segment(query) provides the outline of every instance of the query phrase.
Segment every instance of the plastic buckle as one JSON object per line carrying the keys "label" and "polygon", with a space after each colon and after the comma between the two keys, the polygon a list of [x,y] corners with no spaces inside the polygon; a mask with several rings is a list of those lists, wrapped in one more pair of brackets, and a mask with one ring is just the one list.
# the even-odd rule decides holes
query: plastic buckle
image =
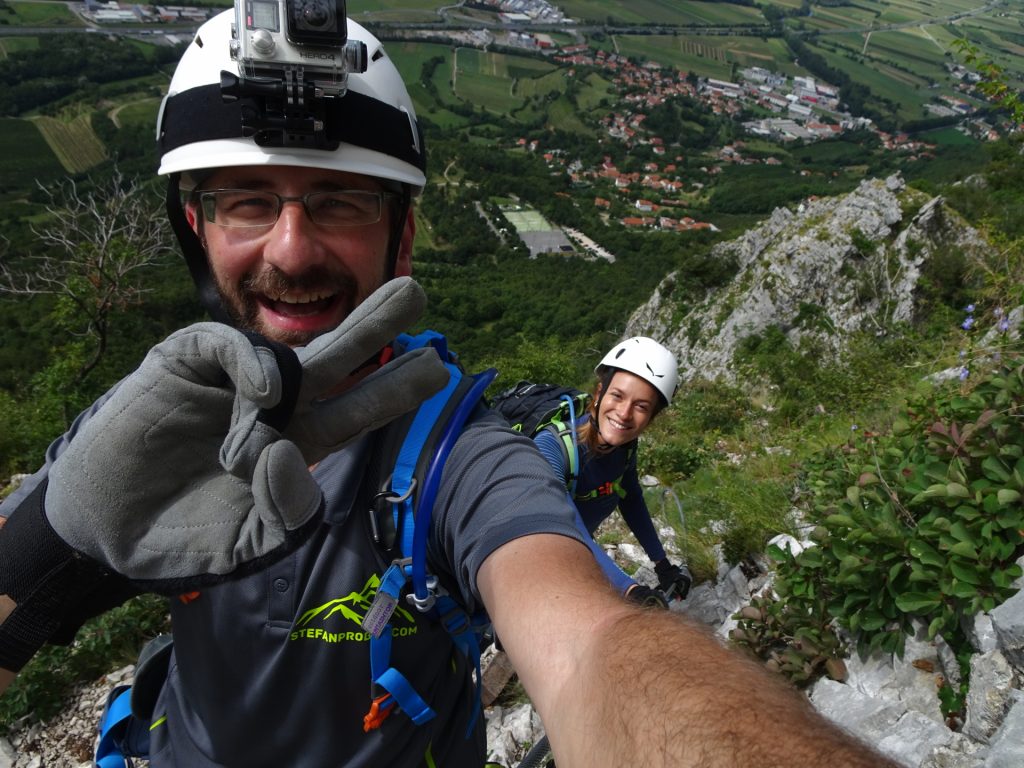
{"label": "plastic buckle", "polygon": [[439,595],[446,595],[447,593],[439,584],[438,578],[434,575],[428,575],[426,581],[427,594],[425,598],[418,598],[413,591],[406,596],[407,602],[419,611],[424,613],[430,611],[434,606]]}
{"label": "plastic buckle", "polygon": [[364,732],[379,728],[383,722],[391,713],[394,708],[395,703],[390,694],[387,693],[372,700],[370,711],[364,716],[363,725]]}

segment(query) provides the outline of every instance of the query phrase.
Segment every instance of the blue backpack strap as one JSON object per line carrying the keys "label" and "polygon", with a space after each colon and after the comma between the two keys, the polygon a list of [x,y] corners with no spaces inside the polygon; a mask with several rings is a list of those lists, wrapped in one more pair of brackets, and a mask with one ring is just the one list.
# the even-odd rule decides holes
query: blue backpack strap
{"label": "blue backpack strap", "polygon": [[[382,689],[384,694],[373,697],[371,709],[364,721],[364,731],[377,727],[397,705],[418,725],[428,721],[436,715],[402,674],[390,665],[391,635],[390,618],[407,580],[412,580],[413,590],[407,599],[421,612],[429,613],[442,621],[454,644],[474,660],[479,675],[479,643],[475,633],[464,631],[472,624],[463,608],[440,587],[436,578],[426,572],[426,550],[433,508],[444,464],[466,421],[497,374],[493,369],[467,377],[448,352],[445,338],[436,332],[427,331],[415,337],[402,334],[394,344],[398,353],[426,346],[434,347],[450,372],[449,382],[443,389],[421,405],[403,439],[390,481],[393,522],[399,534],[399,545],[402,558],[392,563],[385,573],[373,604],[364,621],[364,628],[370,633],[371,673],[374,695]],[[422,467],[426,451],[431,453],[417,489],[417,469]],[[439,435],[436,426],[444,417],[443,428]],[[476,719],[475,712],[467,736]],[[379,602],[385,607],[376,612]]]}
{"label": "blue backpack strap", "polygon": [[125,768],[127,762],[122,750],[120,742],[132,717],[130,697],[131,688],[128,684],[115,687],[108,696],[107,703],[98,727],[99,737],[94,757],[94,763],[97,768]]}

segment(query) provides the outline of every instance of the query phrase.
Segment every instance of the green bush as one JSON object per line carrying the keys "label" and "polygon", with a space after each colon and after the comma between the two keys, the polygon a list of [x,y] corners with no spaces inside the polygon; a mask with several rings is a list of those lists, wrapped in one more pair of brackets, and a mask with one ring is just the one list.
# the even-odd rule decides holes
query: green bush
{"label": "green bush", "polygon": [[[828,621],[832,619],[855,636],[859,652],[878,650],[902,655],[906,636],[920,622],[932,638],[939,634],[961,655],[970,651],[960,621],[981,611],[990,611],[1016,592],[1012,584],[1022,573],[1015,561],[1024,551],[1024,367],[1020,358],[1011,359],[970,389],[960,382],[919,389],[886,435],[856,428],[846,446],[820,455],[807,464],[806,486],[813,501],[811,513],[820,523],[813,537],[817,544],[794,556],[775,548],[769,553],[777,560],[776,601],[765,598],[754,603],[758,613],[741,616],[736,639],[766,659],[779,652],[774,632],[780,616],[786,616],[785,640],[792,646],[806,635],[834,655],[837,649]],[[962,691],[945,691],[942,699],[947,710],[959,707]],[[806,681],[814,677],[802,666],[782,669],[795,680]]]}

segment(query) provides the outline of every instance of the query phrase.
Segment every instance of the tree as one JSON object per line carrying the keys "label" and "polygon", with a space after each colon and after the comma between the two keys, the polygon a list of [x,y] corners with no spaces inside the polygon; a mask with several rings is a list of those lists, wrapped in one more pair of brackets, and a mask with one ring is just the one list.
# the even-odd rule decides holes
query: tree
{"label": "tree", "polygon": [[1006,70],[979,51],[978,47],[962,37],[952,41],[952,46],[964,56],[965,63],[976,67],[982,79],[978,84],[978,88],[984,95],[1009,112],[1013,120],[1018,123],[1024,122],[1024,102],[1019,91],[1012,88],[1008,83]]}
{"label": "tree", "polygon": [[56,300],[52,319],[56,333],[68,334],[79,342],[75,362],[65,386],[69,391],[82,382],[99,363],[106,350],[113,315],[139,303],[144,292],[141,271],[159,264],[171,253],[165,219],[156,203],[136,179],[126,180],[116,168],[110,178],[85,191],[70,177],[52,189],[38,185],[46,200],[44,222],[31,228],[44,249],[15,259],[7,252],[0,260],[0,293],[25,296],[53,296]]}

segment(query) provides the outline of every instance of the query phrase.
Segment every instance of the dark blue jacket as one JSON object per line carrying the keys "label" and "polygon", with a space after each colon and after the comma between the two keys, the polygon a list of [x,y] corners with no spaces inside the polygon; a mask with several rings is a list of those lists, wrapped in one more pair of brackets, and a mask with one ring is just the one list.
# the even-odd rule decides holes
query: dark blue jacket
{"label": "dark blue jacket", "polygon": [[[605,454],[591,452],[581,443],[579,461],[580,469],[573,500],[578,513],[576,524],[589,534],[588,539],[593,542],[592,535],[599,525],[618,508],[629,528],[653,563],[663,559],[666,555],[648,511],[638,477],[635,442],[615,449]],[[550,430],[543,430],[533,438],[541,452],[552,466],[558,476],[568,483],[569,472],[557,440]],[[591,548],[611,583],[623,592],[636,582],[615,565],[600,546],[595,543]],[[585,423],[585,416],[580,423]]]}

